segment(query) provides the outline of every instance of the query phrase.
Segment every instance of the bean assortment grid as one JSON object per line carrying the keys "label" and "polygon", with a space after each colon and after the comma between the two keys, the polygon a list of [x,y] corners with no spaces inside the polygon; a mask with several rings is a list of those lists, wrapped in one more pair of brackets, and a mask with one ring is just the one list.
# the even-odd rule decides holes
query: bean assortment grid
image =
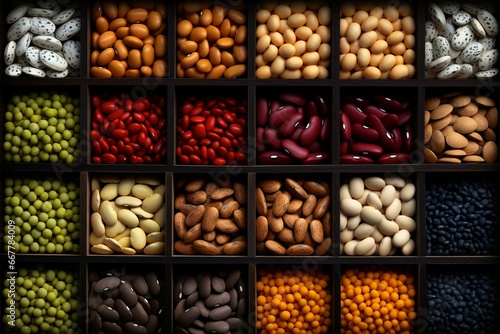
{"label": "bean assortment grid", "polygon": [[186,1],[178,3],[177,10],[177,25],[176,29],[177,37],[177,60],[176,75],[180,78],[235,78],[244,76],[247,69],[247,21],[245,3],[241,1],[236,3],[236,7],[232,7],[231,1],[223,2],[214,5],[209,1]]}
{"label": "bean assortment grid", "polygon": [[[46,178],[26,178],[6,178],[4,184],[4,223],[12,219],[15,223],[15,252],[24,253],[54,253],[59,254],[63,253],[72,254],[79,253],[80,225],[80,190],[77,183],[69,181],[60,181],[52,177]],[[7,242],[8,230],[9,225],[4,224],[4,251],[7,252],[9,243]]]}
{"label": "bean assortment grid", "polygon": [[255,77],[259,79],[279,78],[284,79],[325,79],[329,77],[331,50],[331,9],[326,1],[309,2],[305,1],[295,1],[289,4],[276,2],[263,1],[258,4],[256,16],[257,25],[256,32],[256,49],[257,55],[255,59],[256,68]]}
{"label": "bean assortment grid", "polygon": [[247,289],[247,283],[243,276],[243,272],[238,269],[229,270],[223,269],[215,271],[211,268],[210,273],[204,272],[197,272],[191,275],[183,271],[175,281],[173,291],[175,332],[181,334],[226,333],[241,333],[246,332],[248,312]]}
{"label": "bean assortment grid", "polygon": [[471,178],[467,180],[434,180],[427,182],[425,198],[427,254],[432,255],[485,255],[498,253],[498,188],[488,181],[480,178]]}
{"label": "bean assortment grid", "polygon": [[[80,332],[79,322],[80,308],[80,288],[79,271],[67,270],[56,268],[50,268],[38,265],[33,265],[29,267],[20,267],[15,282],[17,292],[15,299],[5,298],[6,302],[5,307],[9,306],[13,301],[15,308],[15,317],[14,326],[3,326],[3,333],[18,333],[25,334],[41,332],[46,333],[65,333],[72,334]],[[4,294],[8,294],[8,288],[4,286]]]}
{"label": "bean assortment grid", "polygon": [[427,331],[434,333],[468,333],[472,332],[485,333],[497,333],[499,329],[498,318],[498,277],[496,273],[479,271],[473,273],[454,270],[440,270],[440,272],[432,272],[427,275],[427,316],[426,320],[427,326]]}
{"label": "bean assortment grid", "polygon": [[261,334],[280,333],[310,333],[314,334],[325,333],[330,333],[333,322],[331,284],[331,277],[320,270],[309,272],[298,269],[283,270],[279,269],[262,267],[258,271],[256,287],[257,293],[257,315],[256,324],[257,332]]}
{"label": "bean assortment grid", "polygon": [[90,75],[99,78],[115,78],[162,77],[166,77],[167,73],[166,55],[167,51],[166,23],[167,7],[166,3],[159,1],[144,1],[136,0],[124,1],[107,0],[103,1],[94,1],[91,10],[91,17],[94,30],[91,36],[92,51],[90,55]]}
{"label": "bean assortment grid", "polygon": [[152,271],[146,271],[142,274],[128,271],[124,267],[120,270],[100,271],[93,270],[89,274],[88,319],[89,333],[129,333],[140,334],[157,333],[161,326],[164,299],[161,295],[163,286],[156,273]]}
{"label": "bean assortment grid", "polygon": [[401,1],[394,5],[388,4],[377,5],[373,2],[345,2],[341,4],[340,37],[340,79],[387,79],[396,80],[413,78],[416,72],[414,64],[416,57],[415,49],[416,40],[414,34],[416,28],[413,5],[407,1]]}
{"label": "bean assortment grid", "polygon": [[416,290],[414,277],[412,273],[399,270],[376,268],[364,269],[356,268],[346,270],[341,277],[341,332],[346,334],[367,332],[376,333],[411,333],[413,329],[412,323],[417,317],[415,302]]}
{"label": "bean assortment grid", "polygon": [[79,156],[80,122],[80,99],[63,92],[34,91],[29,93],[20,95],[16,94],[10,98],[5,112],[4,137],[3,148],[5,161],[12,162],[37,163],[44,162],[57,163],[55,162],[77,163]]}

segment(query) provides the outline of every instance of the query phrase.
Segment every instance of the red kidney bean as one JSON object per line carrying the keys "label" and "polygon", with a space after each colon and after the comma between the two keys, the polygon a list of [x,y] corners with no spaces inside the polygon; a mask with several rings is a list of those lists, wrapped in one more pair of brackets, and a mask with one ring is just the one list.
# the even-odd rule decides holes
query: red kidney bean
{"label": "red kidney bean", "polygon": [[264,132],[264,137],[265,143],[269,144],[272,148],[276,149],[280,149],[282,144],[277,130],[272,128],[266,128]]}
{"label": "red kidney bean", "polygon": [[349,104],[344,105],[343,109],[342,109],[344,113],[348,116],[349,120],[353,123],[357,123],[362,124],[364,123],[367,117],[367,113],[366,115],[360,108],[353,104],[347,103]]}
{"label": "red kidney bean", "polygon": [[231,140],[229,138],[225,137],[221,137],[220,142],[219,140],[220,145],[221,145],[226,148],[228,149],[231,148]]}
{"label": "red kidney bean", "polygon": [[278,98],[283,101],[285,102],[289,102],[294,104],[297,106],[304,106],[306,103],[306,97],[303,95],[295,93],[291,93],[283,92],[279,94],[278,93]]}
{"label": "red kidney bean", "polygon": [[242,135],[244,132],[244,130],[242,126],[238,124],[234,123],[229,126],[229,131],[233,134],[237,136]]}
{"label": "red kidney bean", "polygon": [[377,159],[377,162],[383,164],[391,164],[407,162],[409,159],[409,154],[405,153],[388,153],[381,156]]}
{"label": "red kidney bean", "polygon": [[306,107],[309,118],[310,117],[318,115],[318,109],[316,104],[314,101],[310,100],[309,102],[308,100]]}
{"label": "red kidney bean", "polygon": [[362,110],[368,115],[373,115],[379,118],[382,118],[389,114],[384,110],[382,110],[379,108],[373,105],[368,105]]}
{"label": "red kidney bean", "polygon": [[302,161],[303,164],[312,164],[327,163],[330,157],[328,153],[326,152],[318,152],[314,153],[310,153],[307,158]]}
{"label": "red kidney bean", "polygon": [[324,98],[321,96],[317,94],[314,96],[314,100],[318,109],[319,114],[323,116],[328,114],[328,106]]}
{"label": "red kidney bean", "polygon": [[294,141],[298,142],[300,137],[302,133],[305,129],[305,126],[301,125],[298,125],[295,129],[291,136],[290,135],[290,139],[294,140]]}
{"label": "red kidney bean", "polygon": [[143,114],[139,113],[133,113],[132,116],[134,120],[140,123],[143,123],[145,120],[145,116]]}
{"label": "red kidney bean", "polygon": [[224,165],[226,164],[226,160],[224,158],[220,157],[213,159],[213,164],[216,165]]}
{"label": "red kidney bean", "polygon": [[402,148],[403,144],[403,139],[401,131],[400,132],[399,128],[394,128],[391,132],[393,140],[394,146],[394,147],[393,151],[398,152],[400,152]]}
{"label": "red kidney bean", "polygon": [[412,115],[412,111],[410,109],[406,109],[397,115],[398,117],[398,126],[401,126],[407,124],[410,120]]}
{"label": "red kidney bean", "polygon": [[382,108],[390,112],[398,113],[402,111],[402,106],[400,102],[387,96],[380,95],[376,95],[373,97],[376,103]]}
{"label": "red kidney bean", "polygon": [[320,132],[321,126],[321,119],[316,115],[310,118],[308,123],[306,127],[302,133],[300,137],[300,141],[303,146],[308,146],[312,144],[318,137]]}
{"label": "red kidney bean", "polygon": [[189,118],[189,122],[193,124],[204,123],[205,121],[205,117],[199,116],[192,116]]}
{"label": "red kidney bean", "polygon": [[205,121],[205,127],[207,131],[211,131],[215,126],[216,122],[216,118],[213,116],[209,116]]}
{"label": "red kidney bean", "polygon": [[[207,131],[207,138],[213,140],[213,141],[217,141],[221,139],[220,135],[214,132],[209,131],[208,133]],[[214,128],[213,130],[215,130]]]}
{"label": "red kidney bean", "polygon": [[261,154],[260,154],[258,158],[258,162],[261,164],[268,164],[272,165],[279,164],[279,165],[284,164],[291,164],[294,162],[293,161],[288,155],[283,152],[275,151],[267,151]]}
{"label": "red kidney bean", "polygon": [[129,133],[125,130],[121,129],[116,129],[112,131],[111,136],[116,139],[121,139],[125,138],[128,134]]}
{"label": "red kidney bean", "polygon": [[329,138],[331,130],[331,120],[329,117],[322,119],[322,123],[320,132],[319,137],[322,142],[327,142]]}
{"label": "red kidney bean", "polygon": [[307,147],[307,150],[310,152],[317,152],[321,150],[322,144],[318,141],[316,141]]}
{"label": "red kidney bean", "polygon": [[256,113],[257,125],[262,127],[267,125],[269,114],[269,109],[268,102],[265,98],[261,97],[260,96],[257,100],[257,101]]}
{"label": "red kidney bean", "polygon": [[350,154],[346,154],[340,157],[340,161],[341,163],[350,164],[354,163],[359,164],[371,164],[375,161],[374,160],[368,157]]}
{"label": "red kidney bean", "polygon": [[291,135],[302,120],[304,116],[304,115],[298,112],[295,113],[291,115],[284,121],[279,130],[279,134],[284,137],[287,137]]}
{"label": "red kidney bean", "polygon": [[414,136],[413,131],[411,124],[407,124],[404,129],[403,132],[402,137],[403,135],[403,144],[406,151],[409,152],[413,149]]}
{"label": "red kidney bean", "polygon": [[352,132],[350,119],[347,115],[346,113],[341,113],[340,116],[340,122],[341,124],[340,133],[343,140],[348,140],[351,138]]}
{"label": "red kidney bean", "polygon": [[116,156],[110,153],[104,153],[101,157],[102,161],[105,163],[112,164],[116,163],[117,159]]}
{"label": "red kidney bean", "polygon": [[140,124],[136,123],[130,123],[132,124],[128,125],[127,129],[130,134],[134,134],[139,132],[140,130],[141,132],[141,128]]}
{"label": "red kidney bean", "polygon": [[349,142],[345,141],[340,143],[340,155],[342,156],[347,154],[348,152],[349,146]]}
{"label": "red kidney bean", "polygon": [[290,105],[285,105],[271,112],[270,116],[269,117],[269,123],[272,127],[279,128],[288,117],[293,114],[297,112],[297,110],[294,106]]}
{"label": "red kidney bean", "polygon": [[289,152],[290,155],[294,158],[299,160],[303,160],[307,158],[308,157],[310,152],[305,148],[298,145],[296,142],[289,139],[285,139],[281,141],[281,143],[282,147]]}
{"label": "red kidney bean", "polygon": [[381,118],[381,119],[384,126],[387,130],[391,130],[396,128],[398,126],[399,120],[398,116],[397,116],[394,114],[388,114]]}
{"label": "red kidney bean", "polygon": [[356,123],[352,125],[352,136],[357,140],[361,141],[370,142],[369,143],[377,141],[379,137],[379,135],[377,131],[367,126]]}
{"label": "red kidney bean", "polygon": [[106,101],[101,104],[100,110],[104,113],[109,114],[116,110],[116,108],[117,108],[115,103],[110,101]]}
{"label": "red kidney bean", "polygon": [[366,156],[379,156],[384,153],[383,152],[383,148],[380,146],[375,144],[369,143],[356,143],[351,146],[351,151],[355,154]]}
{"label": "red kidney bean", "polygon": [[121,108],[117,110],[108,115],[107,118],[110,122],[111,121],[118,119],[123,115],[124,112],[125,111]]}

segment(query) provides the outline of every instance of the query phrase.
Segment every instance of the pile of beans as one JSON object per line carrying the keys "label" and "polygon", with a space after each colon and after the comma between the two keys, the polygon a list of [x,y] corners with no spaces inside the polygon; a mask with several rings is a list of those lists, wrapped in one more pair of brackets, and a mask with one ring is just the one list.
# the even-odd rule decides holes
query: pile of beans
{"label": "pile of beans", "polygon": [[162,285],[154,271],[147,271],[143,274],[128,272],[123,267],[121,271],[113,270],[109,272],[102,272],[92,271],[89,275],[90,286],[88,300],[89,316],[87,320],[91,333],[129,333],[140,334],[157,333],[161,324],[162,302],[161,296]]}
{"label": "pile of beans", "polygon": [[258,163],[263,164],[316,164],[325,163],[330,160],[329,147],[329,142],[331,130],[331,122],[329,106],[322,95],[307,96],[297,93],[282,92],[277,94],[273,98],[262,96],[257,99],[256,115],[257,121],[256,139],[258,158]]}
{"label": "pile of beans", "polygon": [[290,3],[266,2],[260,2],[257,7],[256,19],[257,23],[256,34],[257,42],[256,47],[257,55],[255,61],[257,68],[254,76],[259,79],[279,78],[286,79],[327,79],[329,74],[331,51],[331,32],[329,26],[331,22],[331,10],[326,1],[309,2],[301,0]]}
{"label": "pile of beans", "polygon": [[412,16],[414,12],[413,5],[408,1],[400,1],[397,5],[387,4],[377,5],[373,2],[356,3],[352,2],[344,2],[341,6],[340,35],[340,79],[390,79],[395,80],[411,78],[416,74],[414,65],[416,54],[414,50],[416,42],[414,34],[415,30],[415,21]]}
{"label": "pile of beans", "polygon": [[341,244],[340,253],[348,255],[378,255],[382,256],[393,255],[400,249],[403,255],[411,255],[415,249],[415,242],[412,238],[412,234],[416,229],[416,223],[413,218],[416,210],[416,202],[415,198],[416,188],[412,181],[396,176],[379,177],[375,176],[363,179],[359,177],[354,177],[340,187],[340,238]]}
{"label": "pile of beans", "polygon": [[468,333],[472,332],[483,333],[495,333],[499,332],[498,315],[498,280],[497,273],[478,272],[472,268],[467,272],[443,270],[442,267],[438,272],[430,273],[427,278],[427,285],[428,315],[426,320],[428,332],[437,333]]}
{"label": "pile of beans", "polygon": [[[9,12],[5,19],[10,28],[6,31],[7,43],[4,54],[5,70],[6,75],[16,77],[25,74],[29,76],[40,78],[46,77],[53,78],[76,77],[80,76],[80,68],[81,62],[80,58],[81,48],[79,38],[81,27],[81,10],[79,1],[47,0],[39,0],[18,5]],[[20,2],[10,2],[19,4]]]}
{"label": "pile of beans", "polygon": [[475,96],[459,92],[453,92],[427,98],[425,104],[424,136],[425,150],[425,161],[429,163],[441,162],[446,163],[478,163],[483,162],[492,163],[497,161],[498,155],[498,150],[496,130],[498,125],[498,109],[494,100],[487,96]]}
{"label": "pile of beans", "polygon": [[221,254],[230,255],[242,254],[246,252],[247,246],[246,234],[247,218],[246,214],[247,192],[246,186],[242,181],[219,180],[211,180],[205,177],[188,178],[183,177],[175,181],[176,194],[174,202],[174,226],[177,239],[174,244],[175,253],[186,255],[198,254],[213,255]]}
{"label": "pile of beans", "polygon": [[[16,252],[23,253],[79,253],[80,223],[80,202],[79,198],[80,190],[77,183],[62,181],[51,178],[40,179],[22,178],[6,178],[4,185],[4,233],[4,251],[12,251],[12,247],[8,249],[8,245],[13,246]],[[12,227],[8,221],[15,222],[14,245],[10,241]]]}
{"label": "pile of beans", "polygon": [[216,274],[201,272],[189,275],[185,273],[175,281],[173,291],[174,310],[175,332],[181,334],[225,333],[243,333],[247,316],[247,289],[245,280],[240,270],[230,270],[219,270]]}
{"label": "pile of beans", "polygon": [[326,181],[304,180],[300,179],[296,181],[290,178],[281,179],[275,178],[259,179],[256,190],[256,209],[257,213],[256,226],[257,251],[261,254],[288,255],[292,256],[323,255],[331,251],[332,242],[331,235],[331,214],[329,210],[331,200],[330,193],[330,187]]}
{"label": "pile of beans", "polygon": [[494,3],[455,2],[432,2],[427,5],[425,27],[425,78],[452,79],[466,79],[471,78],[490,79],[498,75],[499,69],[493,67],[498,60],[499,50],[494,48],[499,29],[498,22],[493,13],[498,10]]}
{"label": "pile of beans", "polygon": [[189,96],[182,101],[179,109],[177,121],[177,145],[176,154],[179,164],[208,164],[221,165],[237,163],[241,164],[246,163],[247,155],[247,100],[220,96],[211,96],[203,98]]}
{"label": "pile of beans", "polygon": [[[30,268],[20,267],[15,278],[11,279],[7,276],[4,282],[3,295],[5,299],[3,322],[3,333],[66,333],[71,334],[80,332],[79,315],[81,311],[79,299],[79,272],[55,269],[46,269],[42,266],[34,265]],[[13,298],[8,294],[13,291],[17,292]]]}
{"label": "pile of beans", "polygon": [[93,111],[90,136],[92,147],[92,163],[123,164],[161,163],[166,159],[167,149],[167,126],[164,114],[165,101],[163,97],[155,96],[133,99],[128,94],[117,95],[95,95],[92,99]]}
{"label": "pile of beans", "polygon": [[258,269],[258,280],[256,284],[257,296],[257,320],[256,327],[259,334],[282,333],[331,333],[333,317],[332,310],[332,300],[330,276],[319,270],[312,272],[305,272],[301,270],[292,270],[282,271],[272,267]]}
{"label": "pile of beans", "polygon": [[341,277],[341,333],[346,334],[367,332],[374,333],[411,333],[413,329],[412,322],[417,317],[414,298],[416,294],[415,280],[411,273],[397,270],[369,269],[356,269],[347,269]]}
{"label": "pile of beans", "polygon": [[385,164],[408,162],[414,147],[414,131],[412,125],[412,119],[413,111],[411,107],[412,103],[408,98],[379,95],[366,97],[355,95],[349,95],[345,99],[340,115],[340,132],[341,136],[340,153],[340,163],[357,164],[370,164],[375,162]]}
{"label": "pile of beans", "polygon": [[167,48],[166,30],[167,6],[165,2],[149,0],[145,1],[135,0],[126,1],[104,0],[102,1],[94,1],[91,10],[92,22],[95,27],[91,37],[91,45],[93,50],[90,56],[90,75],[100,78],[123,77],[133,78],[144,77],[167,77],[167,64],[166,60]]}
{"label": "pile of beans", "polygon": [[58,162],[70,163],[77,162],[79,154],[78,146],[80,134],[80,100],[64,93],[32,92],[25,95],[13,95],[9,101],[5,115],[5,131],[3,147],[5,160],[9,162],[49,162],[53,163]]}
{"label": "pile of beans", "polygon": [[243,76],[246,72],[246,64],[248,51],[246,46],[247,40],[247,18],[244,12],[246,8],[245,2],[237,1],[237,7],[231,7],[232,1],[227,1],[230,5],[226,4],[225,1],[219,1],[217,5],[211,1],[185,1],[179,3],[177,7],[177,60],[176,75],[180,78],[234,78]]}
{"label": "pile of beans", "polygon": [[479,178],[471,178],[467,180],[435,180],[426,187],[425,199],[426,211],[426,229],[427,251],[428,255],[481,255],[496,254],[498,250],[498,235],[499,231],[498,222],[498,188],[493,181]]}
{"label": "pile of beans", "polygon": [[165,187],[160,177],[145,175],[131,176],[133,175],[122,176],[115,174],[107,174],[92,177],[91,182],[91,212],[90,221],[91,225],[89,241],[91,246],[90,253],[109,255],[116,253],[121,253],[127,255],[141,254],[148,255],[157,255],[165,253],[165,226],[166,220]]}

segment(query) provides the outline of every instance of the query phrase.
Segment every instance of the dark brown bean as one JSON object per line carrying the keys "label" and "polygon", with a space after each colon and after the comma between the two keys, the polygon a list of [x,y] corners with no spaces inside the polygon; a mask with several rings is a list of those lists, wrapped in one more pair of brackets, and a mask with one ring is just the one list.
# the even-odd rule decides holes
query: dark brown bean
{"label": "dark brown bean", "polygon": [[96,311],[92,310],[90,313],[90,325],[92,330],[96,332],[97,332],[101,331],[102,327],[102,321],[100,316]]}
{"label": "dark brown bean", "polygon": [[229,325],[231,331],[236,331],[241,327],[242,323],[241,319],[233,317],[225,320]]}
{"label": "dark brown bean", "polygon": [[131,282],[133,288],[136,293],[143,296],[146,295],[149,291],[148,285],[143,275],[138,275],[134,277]]}
{"label": "dark brown bean", "polygon": [[174,319],[175,321],[179,321],[180,317],[182,316],[186,309],[185,308],[186,299],[182,299],[175,307],[174,312]]}
{"label": "dark brown bean", "polygon": [[96,310],[100,316],[102,320],[111,322],[115,322],[119,321],[120,317],[117,311],[110,307],[104,304],[102,304],[98,306]]}
{"label": "dark brown bean", "polygon": [[137,295],[133,289],[130,283],[123,281],[119,288],[121,298],[131,309],[136,306],[137,302]]}
{"label": "dark brown bean", "polygon": [[108,298],[104,300],[102,304],[111,307],[109,308],[114,308],[114,299],[110,298]]}
{"label": "dark brown bean", "polygon": [[195,306],[186,310],[180,317],[178,321],[179,325],[184,328],[189,327],[193,322],[193,321],[199,317],[201,313],[199,309]]}
{"label": "dark brown bean", "polygon": [[128,322],[124,324],[123,328],[125,333],[128,334],[147,334],[148,332],[146,328],[146,327],[140,325],[132,322]]}
{"label": "dark brown bean", "polygon": [[147,314],[151,313],[151,306],[147,298],[143,297],[145,296],[138,295],[138,301],[142,306],[146,312]]}
{"label": "dark brown bean", "polygon": [[182,293],[185,295],[189,295],[195,291],[197,290],[198,284],[195,278],[191,276],[190,276],[186,278],[182,285]]}
{"label": "dark brown bean", "polygon": [[229,291],[230,296],[230,300],[229,304],[230,308],[235,312],[238,304],[238,295],[237,291],[234,288]]}
{"label": "dark brown bean", "polygon": [[247,312],[247,305],[246,298],[241,298],[238,303],[237,311],[236,312],[237,316],[241,318],[245,317],[245,316]]}
{"label": "dark brown bean", "polygon": [[181,281],[177,281],[173,288],[173,292],[174,304],[178,304],[182,297],[182,283]]}
{"label": "dark brown bean", "polygon": [[227,289],[232,289],[236,283],[237,283],[240,278],[241,274],[241,271],[239,270],[232,270],[227,276],[225,280],[226,288]]}
{"label": "dark brown bean", "polygon": [[223,293],[221,292],[225,291],[226,287],[224,279],[220,278],[221,277],[214,276],[211,281],[212,287],[214,291],[218,293]]}
{"label": "dark brown bean", "polygon": [[199,299],[199,293],[200,292],[196,291],[194,292],[186,298],[186,303],[185,307],[188,308],[189,308],[195,305],[195,304]]}
{"label": "dark brown bean", "polygon": [[106,290],[111,290],[118,287],[120,284],[120,280],[119,278],[114,276],[109,276],[111,277],[106,277],[101,279],[96,283],[94,287],[94,291],[97,293],[101,293]]}
{"label": "dark brown bean", "polygon": [[200,280],[198,284],[198,289],[200,297],[200,298],[205,299],[210,295],[211,291],[211,280],[209,276],[208,275],[204,275]]}
{"label": "dark brown bean", "polygon": [[231,313],[232,311],[231,307],[227,305],[225,305],[213,309],[210,311],[209,318],[214,321],[218,321],[227,319]]}
{"label": "dark brown bean", "polygon": [[211,294],[205,301],[205,305],[210,308],[221,305],[224,305],[228,303],[230,299],[230,296],[228,292],[224,291],[223,293],[219,294]]}
{"label": "dark brown bean", "polygon": [[150,314],[148,318],[148,321],[146,325],[145,325],[148,334],[153,334],[157,332],[158,327],[159,323],[158,319],[156,315]]}
{"label": "dark brown bean", "polygon": [[154,299],[152,299],[151,301],[150,299],[151,310],[151,314],[156,315],[158,315],[160,311],[160,304],[158,300]]}
{"label": "dark brown bean", "polygon": [[227,333],[230,329],[230,327],[228,323],[224,321],[217,321],[213,322],[211,321],[205,324],[205,332],[211,332],[220,334]]}
{"label": "dark brown bean", "polygon": [[131,310],[133,316],[133,320],[138,324],[142,325],[146,324],[148,319],[148,315],[141,304],[142,303],[136,303],[136,304]]}
{"label": "dark brown bean", "polygon": [[200,301],[196,302],[195,306],[199,308],[202,316],[206,318],[208,318],[210,311],[211,310],[207,308],[205,304],[202,300],[198,300]]}
{"label": "dark brown bean", "polygon": [[120,316],[120,320],[125,321],[125,322],[132,321],[133,317],[129,307],[126,304],[123,300],[119,299],[115,300],[115,310],[118,312]]}
{"label": "dark brown bean", "polygon": [[154,295],[158,295],[160,293],[161,289],[159,281],[156,274],[153,272],[149,272],[145,274],[145,278],[150,292]]}
{"label": "dark brown bean", "polygon": [[124,333],[122,329],[118,324],[106,321],[102,323],[102,332],[112,334],[120,334]]}

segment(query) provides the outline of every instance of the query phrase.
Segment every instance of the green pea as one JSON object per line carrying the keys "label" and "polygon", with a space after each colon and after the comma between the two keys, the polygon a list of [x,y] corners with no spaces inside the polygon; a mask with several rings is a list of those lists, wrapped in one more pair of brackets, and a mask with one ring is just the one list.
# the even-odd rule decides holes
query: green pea
{"label": "green pea", "polygon": [[65,163],[70,164],[74,162],[74,156],[70,155],[67,155],[69,156],[65,159]]}
{"label": "green pea", "polygon": [[47,228],[52,229],[57,225],[57,223],[55,219],[51,218],[52,219],[48,219],[46,223]]}
{"label": "green pea", "polygon": [[56,249],[56,247],[54,243],[48,243],[46,246],[46,251],[49,253],[54,253]]}
{"label": "green pea", "polygon": [[66,109],[61,107],[61,108],[58,109],[57,114],[58,117],[62,118],[66,117],[67,111]]}
{"label": "green pea", "polygon": [[34,134],[32,134],[29,140],[30,144],[34,145],[38,144],[39,140],[38,141],[38,136]]}
{"label": "green pea", "polygon": [[27,198],[30,203],[32,203],[37,199],[37,195],[32,191],[28,193]]}
{"label": "green pea", "polygon": [[49,218],[48,214],[45,212],[40,212],[39,215],[39,220],[43,222],[47,222],[47,221]]}
{"label": "green pea", "polygon": [[42,236],[45,238],[50,239],[52,237],[53,233],[52,229],[46,228],[42,230]]}
{"label": "green pea", "polygon": [[13,212],[15,216],[20,216],[24,210],[23,209],[21,206],[18,206],[14,207],[14,208]]}
{"label": "green pea", "polygon": [[[53,147],[53,152],[58,153],[62,150],[62,148],[60,144],[59,145],[58,140],[54,139],[54,137],[56,137],[60,139],[61,135],[57,133],[53,136],[54,142]],[[56,156],[56,160],[55,163],[58,159],[57,158],[57,155],[54,156]]]}
{"label": "green pea", "polygon": [[60,254],[61,253],[62,253],[64,249],[63,248],[62,244],[57,244],[56,243],[55,248],[56,253]]}
{"label": "green pea", "polygon": [[78,142],[77,138],[73,137],[69,139],[69,143],[70,147],[77,147]]}
{"label": "green pea", "polygon": [[15,135],[16,136],[13,136],[11,141],[12,145],[16,146],[20,146],[21,144],[21,138],[19,136]]}
{"label": "green pea", "polygon": [[58,124],[59,120],[55,117],[51,117],[48,119],[49,125],[56,126]]}
{"label": "green pea", "polygon": [[40,120],[38,124],[41,129],[46,129],[48,126],[49,125],[47,120],[43,119],[41,120]]}
{"label": "green pea", "polygon": [[[55,133],[50,137],[52,137],[52,141],[56,143],[58,143],[62,140],[62,136],[61,133],[57,132]],[[62,145],[58,144],[59,147]]]}
{"label": "green pea", "polygon": [[40,246],[37,242],[34,242],[30,244],[30,251],[35,253],[39,252]]}
{"label": "green pea", "polygon": [[27,307],[30,305],[30,302],[28,298],[24,297],[22,299],[21,297],[20,304],[19,302],[20,307],[26,308]]}
{"label": "green pea", "polygon": [[[43,192],[40,196],[39,194],[39,198],[41,201],[45,201],[49,199],[49,195],[48,192],[44,191],[46,192]],[[45,152],[41,152],[41,154],[43,153]]]}
{"label": "green pea", "polygon": [[38,240],[39,244],[40,244],[39,238],[41,237],[41,231],[37,229],[33,229],[31,232],[32,235],[34,239]]}
{"label": "green pea", "polygon": [[51,108],[44,108],[44,113],[46,116],[47,117],[51,118],[57,116],[57,109]]}
{"label": "green pea", "polygon": [[49,198],[52,200],[58,197],[58,194],[55,188],[53,186],[53,190],[50,190],[49,193]]}
{"label": "green pea", "polygon": [[23,238],[23,242],[24,244],[29,246],[34,241],[32,236],[30,235],[32,234],[25,234]]}
{"label": "green pea", "polygon": [[[49,239],[45,238],[42,236],[41,235],[38,239],[38,243],[42,246],[43,246],[43,247],[47,245],[49,241]],[[41,233],[38,230],[36,231],[39,233]],[[33,232],[35,232],[34,230]]]}

